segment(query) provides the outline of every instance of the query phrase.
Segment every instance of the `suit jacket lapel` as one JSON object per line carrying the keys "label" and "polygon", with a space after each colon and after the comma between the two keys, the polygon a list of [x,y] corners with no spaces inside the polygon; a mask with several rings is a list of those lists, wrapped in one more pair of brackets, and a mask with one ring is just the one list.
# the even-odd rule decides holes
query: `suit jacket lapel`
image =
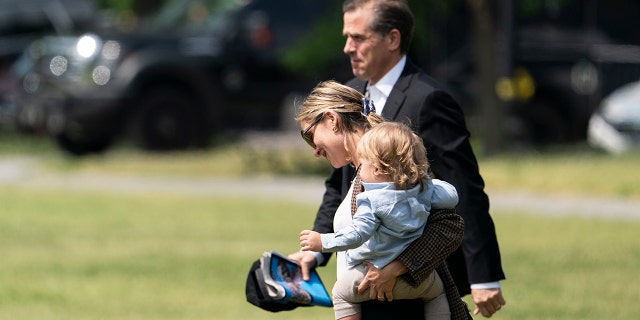
{"label": "suit jacket lapel", "polygon": [[[386,102],[381,115],[384,118],[388,120],[395,120],[396,117],[406,98],[406,92],[408,89],[412,78],[418,68],[408,59],[402,73],[392,90]],[[367,82],[355,77],[347,84],[365,95],[365,93]]]}
{"label": "suit jacket lapel", "polygon": [[367,84],[367,81],[364,81],[358,78],[355,78],[349,82],[348,85],[357,90],[364,95],[365,93],[366,88]]}
{"label": "suit jacket lapel", "polygon": [[406,98],[406,92],[408,89],[411,82],[412,76],[415,70],[413,65],[408,58],[402,73],[398,80],[394,86],[386,102],[381,115],[388,120],[395,120],[398,113],[402,105]]}

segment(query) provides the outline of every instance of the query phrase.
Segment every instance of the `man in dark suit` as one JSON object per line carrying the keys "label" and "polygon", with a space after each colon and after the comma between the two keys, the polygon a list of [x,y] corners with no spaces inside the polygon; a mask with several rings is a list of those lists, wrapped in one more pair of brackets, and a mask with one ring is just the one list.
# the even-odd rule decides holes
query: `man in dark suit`
{"label": "man in dark suit", "polygon": [[[475,304],[474,313],[490,317],[505,304],[499,281],[505,279],[494,225],[489,212],[489,200],[484,191],[484,182],[480,174],[476,158],[471,147],[463,113],[456,101],[434,80],[417,67],[406,57],[413,31],[413,15],[403,0],[346,0],[343,7],[344,15],[343,35],[346,39],[344,51],[350,58],[353,74],[357,77],[346,84],[370,96],[379,113],[387,120],[406,122],[420,135],[426,148],[434,176],[453,184],[457,189],[460,200],[456,210],[465,220],[465,234],[462,246],[448,257],[447,264],[461,296],[471,293]],[[354,174],[353,168],[344,167],[335,170],[325,183],[327,188],[314,225],[314,230],[321,232],[332,232],[333,215],[346,193]],[[395,280],[398,274],[420,280],[419,260],[428,258],[429,252],[423,252],[421,257],[416,257],[419,247],[406,249],[396,261],[383,269],[370,273],[361,286]],[[395,307],[387,302],[380,306],[374,301],[363,306],[363,318],[367,319],[367,314],[380,314],[366,310],[388,311],[405,306]],[[376,288],[370,287],[375,295]]]}

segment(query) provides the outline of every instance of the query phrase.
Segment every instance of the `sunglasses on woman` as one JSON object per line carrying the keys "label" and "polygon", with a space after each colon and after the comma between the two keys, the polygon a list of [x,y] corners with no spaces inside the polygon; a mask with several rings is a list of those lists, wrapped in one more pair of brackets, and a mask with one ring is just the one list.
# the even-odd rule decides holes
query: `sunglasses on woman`
{"label": "sunglasses on woman", "polygon": [[301,135],[304,141],[308,143],[311,147],[315,149],[317,147],[316,146],[313,140],[313,134],[308,133],[314,126],[318,124],[320,120],[322,120],[324,114],[320,114],[305,130],[301,130]]}

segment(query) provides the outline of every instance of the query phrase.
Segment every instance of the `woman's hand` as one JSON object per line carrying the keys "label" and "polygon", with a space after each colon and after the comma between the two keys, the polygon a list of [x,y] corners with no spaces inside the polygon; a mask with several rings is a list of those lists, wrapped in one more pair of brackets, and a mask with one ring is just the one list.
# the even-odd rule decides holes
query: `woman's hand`
{"label": "woman's hand", "polygon": [[309,277],[310,270],[316,267],[317,263],[316,257],[313,253],[304,251],[298,251],[298,252],[290,254],[288,258],[297,262],[301,266],[302,276],[303,280],[308,281]]}
{"label": "woman's hand", "polygon": [[370,299],[376,299],[382,301],[393,301],[393,294],[392,292],[398,277],[406,272],[406,267],[400,262],[395,260],[382,269],[378,269],[366,260],[364,263],[368,270],[363,280],[358,287],[358,293],[363,294],[369,287],[370,291]]}
{"label": "woman's hand", "polygon": [[303,230],[300,234],[300,242],[301,250],[306,251],[322,252],[322,243],[320,233],[314,231],[308,230]]}

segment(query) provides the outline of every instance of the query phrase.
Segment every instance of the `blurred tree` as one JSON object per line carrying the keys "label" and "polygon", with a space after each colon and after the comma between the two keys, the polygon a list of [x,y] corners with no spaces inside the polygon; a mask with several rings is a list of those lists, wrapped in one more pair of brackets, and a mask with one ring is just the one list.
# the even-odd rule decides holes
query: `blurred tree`
{"label": "blurred tree", "polygon": [[[499,152],[504,145],[503,139],[505,136],[503,131],[505,107],[497,100],[494,87],[497,82],[499,71],[503,77],[511,77],[511,67],[508,61],[500,71],[497,61],[505,61],[510,52],[497,50],[497,34],[496,30],[497,12],[494,1],[486,0],[468,0],[472,15],[472,50],[474,54],[473,61],[477,71],[476,78],[478,86],[477,97],[478,106],[481,114],[483,151],[485,155],[491,155]],[[497,2],[503,7],[511,7],[511,0],[501,0]],[[511,43],[506,43],[503,48],[508,48]],[[507,25],[508,29],[512,27]]]}

